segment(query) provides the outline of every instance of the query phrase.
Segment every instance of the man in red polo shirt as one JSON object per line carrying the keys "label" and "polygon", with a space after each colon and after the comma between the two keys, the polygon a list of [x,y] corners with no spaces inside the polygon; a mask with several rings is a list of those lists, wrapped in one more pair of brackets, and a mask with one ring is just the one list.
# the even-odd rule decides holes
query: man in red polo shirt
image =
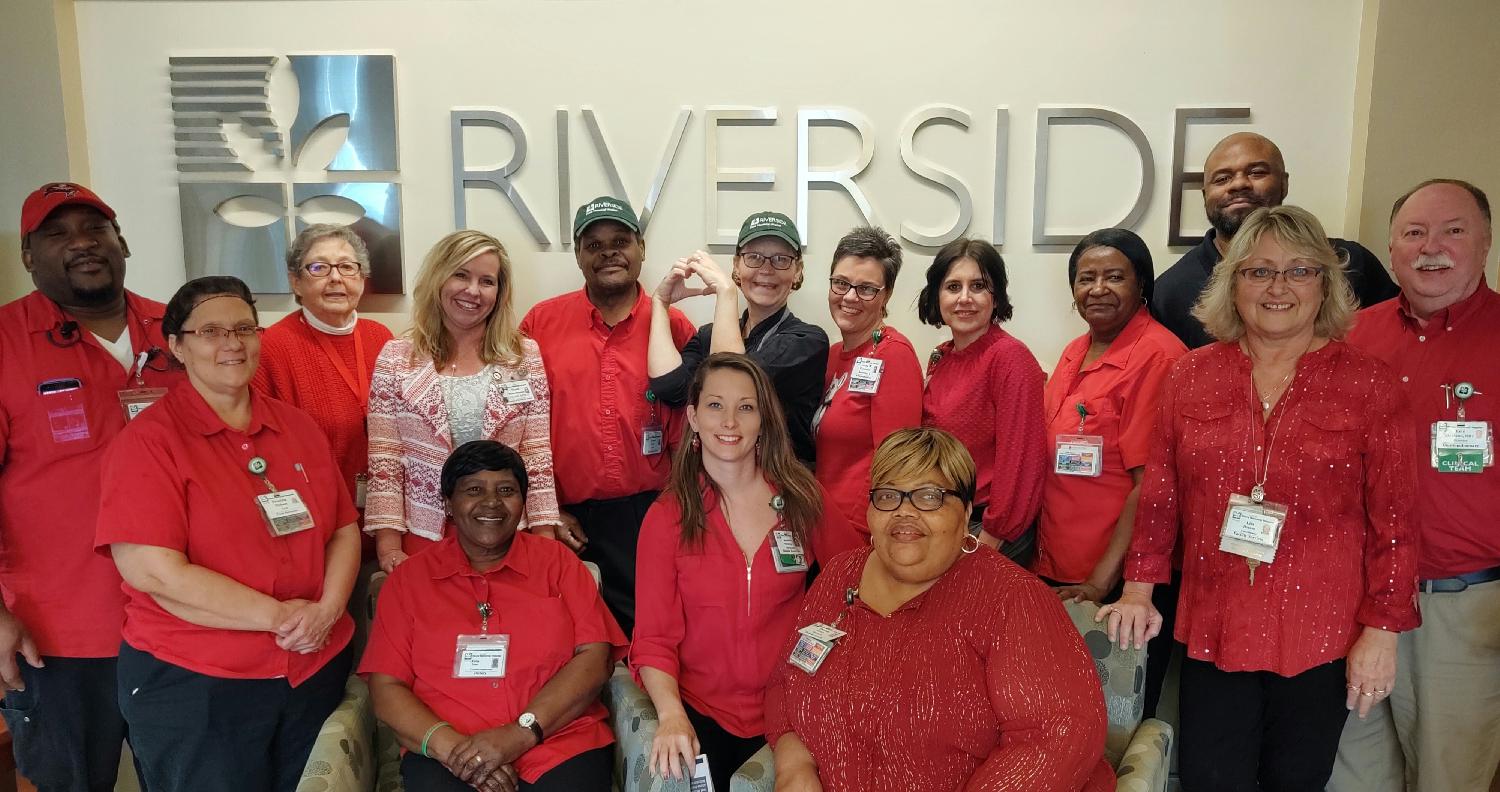
{"label": "man in red polo shirt", "polygon": [[128,421],[182,375],[169,367],[160,327],[164,306],[124,290],[125,260],[130,254],[112,209],[92,192],[76,183],[53,183],[35,190],[23,203],[20,230],[23,263],[37,290],[0,308],[0,503],[0,680],[5,686],[4,710],[19,771],[43,792],[113,789],[126,728],[117,706],[116,671],[124,603],[119,575],[110,557],[93,552],[103,450]]}
{"label": "man in red polo shirt", "polygon": [[[651,319],[650,296],[638,283],[646,248],[635,213],[625,201],[605,196],[583,204],[576,213],[573,233],[575,257],[585,282],[583,289],[544,301],[532,308],[521,322],[521,331],[538,343],[552,390],[552,445],[558,501],[564,508],[559,538],[600,567],[603,599],[627,636],[633,631],[636,545],[641,522],[666,480],[670,467],[671,411],[648,394],[647,348]],[[674,344],[681,349],[694,334],[693,324],[676,308],[671,309],[671,328]]]}
{"label": "man in red polo shirt", "polygon": [[1438,179],[1423,182],[1394,203],[1390,228],[1391,262],[1403,295],[1362,311],[1349,342],[1390,364],[1407,390],[1417,423],[1418,495],[1411,517],[1420,536],[1419,593],[1422,627],[1401,634],[1395,659],[1397,676],[1388,700],[1371,709],[1368,719],[1349,718],[1329,790],[1370,792],[1488,790],[1500,759],[1500,527],[1500,469],[1493,465],[1493,431],[1500,418],[1500,359],[1493,351],[1500,338],[1500,296],[1485,283],[1484,269],[1492,241],[1491,210],[1483,192],[1465,181]]}

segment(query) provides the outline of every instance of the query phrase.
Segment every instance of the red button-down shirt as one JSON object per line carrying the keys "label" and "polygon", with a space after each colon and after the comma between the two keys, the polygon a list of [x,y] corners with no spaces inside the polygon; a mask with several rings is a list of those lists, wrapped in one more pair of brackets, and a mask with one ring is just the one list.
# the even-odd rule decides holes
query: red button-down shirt
{"label": "red button-down shirt", "polygon": [[1417,429],[1413,438],[1419,488],[1411,520],[1422,542],[1417,574],[1423,579],[1444,578],[1500,565],[1500,530],[1495,526],[1500,507],[1500,466],[1486,468],[1478,474],[1439,473],[1431,464],[1431,428],[1438,420],[1457,421],[1457,403],[1440,386],[1469,382],[1478,393],[1464,402],[1466,421],[1488,421],[1493,429],[1500,428],[1500,358],[1491,346],[1500,341],[1500,295],[1483,283],[1472,296],[1434,315],[1424,327],[1413,318],[1404,298],[1395,298],[1362,311],[1348,342],[1391,365],[1411,403]]}
{"label": "red button-down shirt", "polygon": [[[575,647],[593,643],[611,644],[611,664],[623,656],[627,640],[599,597],[598,588],[586,567],[560,543],[518,531],[504,560],[482,574],[475,571],[453,533],[397,568],[382,589],[369,643],[359,667],[359,674],[383,673],[404,682],[433,713],[467,735],[515,722],[545,685],[573,658]],[[520,776],[529,783],[575,755],[613,743],[605,708],[596,699],[572,722],[550,726],[545,741],[521,755],[516,764]],[[482,634],[479,602],[491,604],[488,633],[510,636],[504,678],[454,678],[456,636]]]}
{"label": "red button-down shirt", "polygon": [[[321,598],[326,571],[326,546],[337,529],[355,523],[358,517],[325,437],[310,416],[290,405],[251,391],[252,420],[244,432],[227,427],[189,382],[182,382],[123,431],[105,454],[97,547],[106,556],[112,543],[151,545],[179,551],[193,564],[214,571],[280,601]],[[347,645],[354,630],[349,615],[341,614],[324,649],[306,655],[279,649],[274,633],[216,629],[192,624],[167,612],[151,596],[122,583],[127,598],[123,636],[126,643],[159,659],[205,675],[227,678],[286,678],[294,687],[313,675]],[[282,537],[272,536],[254,498],[270,490],[247,466],[257,456],[266,462],[265,477],[279,490],[295,490],[315,521],[313,528]]]}
{"label": "red button-down shirt", "polygon": [[[701,547],[682,543],[677,500],[668,491],[650,508],[642,524],[637,557],[636,623],[629,661],[638,678],[641,667],[655,668],[677,679],[683,701],[730,732],[745,738],[763,734],[763,697],[767,680],[780,654],[783,640],[790,633],[805,591],[806,573],[777,573],[771,554],[771,532],[748,562],[735,539],[711,488],[705,488],[706,533]],[[840,515],[826,508],[814,533],[839,529]],[[817,558],[813,548],[805,548],[809,566]]]}
{"label": "red button-down shirt", "polygon": [[1009,541],[1019,537],[1039,514],[1047,463],[1043,401],[1044,373],[1025,345],[996,324],[986,334],[961,351],[954,351],[951,339],[936,349],[937,362],[929,363],[923,403],[923,425],[939,428],[954,434],[970,452],[977,467],[976,506],[986,506],[981,526],[988,535]]}
{"label": "red button-down shirt", "polygon": [[[572,505],[586,500],[617,498],[663,488],[669,472],[674,411],[663,404],[648,402],[647,354],[652,304],[645,290],[637,287],[638,298],[630,313],[613,327],[607,325],[583,289],[540,302],[526,314],[519,329],[538,343],[552,392],[552,446],[558,503]],[[694,334],[695,328],[682,312],[669,308],[673,342],[680,350]],[[647,456],[642,453],[643,430],[652,422],[666,428],[662,453]]]}
{"label": "red button-down shirt", "polygon": [[[61,325],[71,319],[41,293],[34,292],[0,308],[0,485],[0,587],[6,607],[26,626],[42,655],[72,657],[114,657],[118,652],[124,604],[119,575],[112,561],[93,552],[103,451],[127,423],[117,393],[126,388],[169,386],[183,377],[180,369],[171,369],[159,326],[165,306],[126,292],[127,330],[135,361],[141,352],[151,352],[142,372],[129,372],[81,325],[65,337]],[[48,414],[81,407],[86,431],[55,434]],[[58,379],[77,379],[82,387],[70,394],[40,395],[38,385]]]}
{"label": "red button-down shirt", "polygon": [[[816,476],[830,496],[826,505],[839,509],[852,531],[844,541],[818,550],[824,558],[857,545],[868,544],[869,533],[866,521],[871,463],[875,448],[893,431],[921,425],[923,373],[910,340],[890,326],[883,328],[880,342],[869,341],[850,351],[837,341],[830,347],[824,384],[825,395],[813,423],[817,459]],[[850,391],[849,379],[857,359],[864,357],[883,361],[884,367],[877,393],[871,394]]]}
{"label": "red button-down shirt", "polygon": [[787,662],[797,637],[783,639],[766,699],[767,739],[772,743],[793,730],[812,752],[824,791],[867,792],[874,790],[969,790],[976,792],[1098,791],[1115,789],[1114,774],[1102,756],[1106,730],[1105,703],[1090,654],[1055,594],[1033,576],[992,551],[962,556],[927,590],[884,617],[859,600],[846,608],[846,590],[857,588],[871,550],[842,555],[824,568],[808,595],[795,626],[837,623],[845,633],[812,676]]}
{"label": "red button-down shirt", "polygon": [[[1103,438],[1102,472],[1096,477],[1056,474],[1054,465],[1048,466],[1038,533],[1038,554],[1033,568],[1037,574],[1058,582],[1077,583],[1087,580],[1108,547],[1128,495],[1135,486],[1130,471],[1145,465],[1155,428],[1160,390],[1172,365],[1186,350],[1185,345],[1144,310],[1138,310],[1101,357],[1084,367],[1083,362],[1092,341],[1087,333],[1067,345],[1044,390],[1049,442],[1055,443],[1059,435],[1091,435]],[[1082,404],[1086,412],[1081,428],[1077,405]]]}
{"label": "red button-down shirt", "polygon": [[[1160,420],[1145,473],[1126,571],[1129,580],[1164,584],[1170,577],[1172,552],[1180,534],[1184,543],[1183,572],[1175,635],[1193,657],[1228,671],[1267,670],[1287,677],[1345,656],[1363,624],[1397,632],[1415,628],[1416,537],[1409,520],[1415,485],[1410,413],[1392,372],[1383,364],[1336,340],[1302,357],[1288,389],[1263,423],[1251,380],[1251,360],[1233,343],[1218,343],[1189,352],[1175,366],[1161,395]],[[1245,558],[1217,549],[1230,494],[1250,495],[1256,454],[1261,454],[1266,501],[1289,506],[1274,562],[1258,566],[1252,587]]]}

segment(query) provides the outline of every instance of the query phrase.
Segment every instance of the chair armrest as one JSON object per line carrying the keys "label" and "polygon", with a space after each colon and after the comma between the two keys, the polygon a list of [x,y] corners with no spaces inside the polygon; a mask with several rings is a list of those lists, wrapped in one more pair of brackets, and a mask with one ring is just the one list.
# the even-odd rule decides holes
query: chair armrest
{"label": "chair armrest", "polygon": [[298,792],[361,792],[372,788],[375,782],[374,735],[375,723],[369,690],[363,679],[352,675],[346,683],[344,699],[325,721],[316,738],[297,788]]}
{"label": "chair armrest", "polygon": [[619,663],[603,688],[602,696],[610,715],[609,721],[616,740],[615,769],[615,788],[621,792],[665,792],[669,790],[687,792],[687,783],[657,777],[648,766],[651,747],[658,725],[658,717],[650,698],[635,682],[623,663]]}
{"label": "chair armrest", "polygon": [[774,762],[773,751],[769,745],[765,745],[736,771],[731,780],[729,792],[773,792],[775,785]]}
{"label": "chair armrest", "polygon": [[1165,792],[1170,771],[1169,756],[1174,735],[1172,726],[1161,720],[1153,718],[1142,722],[1133,736],[1117,769],[1117,791],[1122,792]]}

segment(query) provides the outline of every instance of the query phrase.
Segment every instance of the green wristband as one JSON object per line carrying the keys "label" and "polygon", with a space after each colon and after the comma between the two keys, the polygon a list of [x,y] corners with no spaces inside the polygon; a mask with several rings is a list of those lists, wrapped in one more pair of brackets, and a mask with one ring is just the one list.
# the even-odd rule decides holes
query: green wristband
{"label": "green wristband", "polygon": [[428,752],[428,744],[431,737],[438,729],[447,726],[451,728],[451,724],[445,721],[438,721],[426,731],[421,742],[420,752],[423,757],[429,757]]}

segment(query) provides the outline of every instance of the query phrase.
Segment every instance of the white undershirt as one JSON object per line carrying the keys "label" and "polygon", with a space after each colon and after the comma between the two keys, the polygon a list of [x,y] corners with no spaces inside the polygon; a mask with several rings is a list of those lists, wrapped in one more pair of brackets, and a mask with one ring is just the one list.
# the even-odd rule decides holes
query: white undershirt
{"label": "white undershirt", "polygon": [[304,306],[302,310],[303,319],[313,328],[329,335],[341,336],[352,334],[355,330],[358,321],[357,312],[352,313],[349,321],[344,327],[335,327],[320,320]]}
{"label": "white undershirt", "polygon": [[116,360],[127,373],[131,371],[134,361],[134,357],[129,330],[125,328],[121,333],[118,339],[111,341],[95,333],[91,333],[105,350]]}

